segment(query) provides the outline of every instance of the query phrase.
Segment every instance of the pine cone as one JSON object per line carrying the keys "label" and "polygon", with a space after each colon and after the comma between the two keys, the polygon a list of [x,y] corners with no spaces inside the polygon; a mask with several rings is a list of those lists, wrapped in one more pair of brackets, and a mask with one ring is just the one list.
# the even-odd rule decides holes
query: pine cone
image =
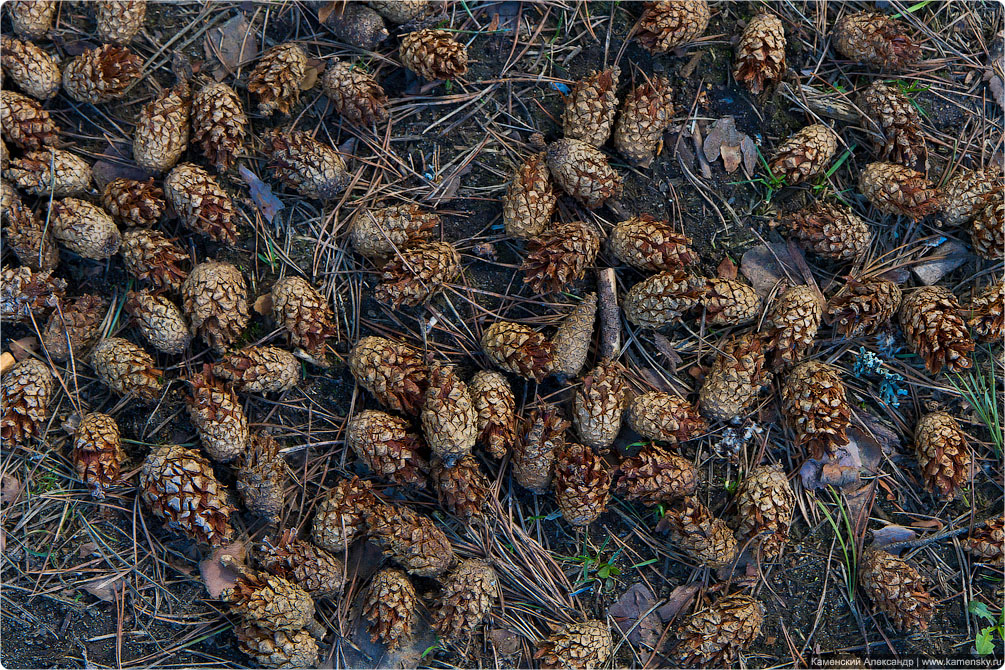
{"label": "pine cone", "polygon": [[522,377],[540,382],[550,373],[553,359],[553,344],[541,334],[522,324],[502,321],[498,321],[490,325],[483,333],[481,343],[484,352],[498,367]]}
{"label": "pine cone", "polygon": [[[0,171],[5,171],[9,165],[10,153],[6,143],[0,140]],[[0,108],[6,116],[6,105],[0,104]],[[6,218],[6,206],[4,206],[4,215]],[[6,120],[3,128],[6,130]]]}
{"label": "pine cone", "polygon": [[354,478],[340,480],[319,503],[316,511],[311,530],[312,541],[320,547],[335,554],[343,553],[352,542],[366,532],[365,514],[368,508],[377,504],[369,482]]}
{"label": "pine cone", "polygon": [[921,59],[920,48],[905,33],[905,26],[899,21],[878,12],[863,11],[844,15],[835,22],[832,33],[832,40],[835,51],[846,59],[887,69],[900,70],[906,69],[915,64]]}
{"label": "pine cone", "polygon": [[67,95],[78,102],[96,104],[108,102],[122,97],[128,88],[141,78],[143,63],[142,59],[125,47],[106,45],[83,52],[68,63],[63,72],[63,88]]}
{"label": "pine cone", "polygon": [[100,380],[116,394],[133,396],[141,402],[151,403],[158,399],[163,388],[164,373],[157,368],[153,357],[141,347],[121,338],[112,337],[101,340],[91,352],[91,365]]}
{"label": "pine cone", "polygon": [[354,214],[350,230],[350,241],[354,250],[358,253],[376,262],[392,257],[396,252],[427,241],[433,230],[440,222],[439,216],[433,212],[427,212],[415,204],[405,204],[370,208],[362,207]]}
{"label": "pine cone", "polygon": [[101,325],[108,309],[108,301],[99,295],[85,294],[68,303],[62,304],[60,309],[51,313],[42,334],[43,347],[51,359],[61,362],[68,360],[71,355],[79,356],[96,341],[101,331]]}
{"label": "pine cone", "polygon": [[32,437],[41,437],[41,432],[48,417],[47,405],[54,387],[53,374],[45,363],[35,359],[27,358],[15,364],[0,380],[0,406],[2,410],[0,421],[0,435],[7,444],[20,445],[27,444]]}
{"label": "pine cone", "polygon": [[338,330],[334,322],[333,310],[324,296],[307,281],[300,277],[292,276],[277,280],[271,290],[273,319],[289,331],[292,344],[303,349],[316,360],[324,362],[327,358],[327,338],[338,338]]}
{"label": "pine cone", "polygon": [[550,224],[557,200],[553,187],[545,153],[541,152],[531,156],[518,167],[503,199],[503,220],[507,236],[519,238],[529,238],[541,234]]}
{"label": "pine cone", "polygon": [[147,227],[155,225],[163,214],[166,206],[163,190],[154,184],[153,177],[144,182],[125,178],[117,178],[106,184],[103,190],[101,202],[104,209],[123,225]]}
{"label": "pine cone", "polygon": [[206,365],[203,373],[192,375],[189,381],[193,395],[187,399],[189,417],[198,431],[203,449],[208,456],[216,462],[225,463],[232,461],[245,451],[249,436],[248,419],[235,392],[213,377],[210,367]]}
{"label": "pine cone", "polygon": [[761,303],[760,298],[752,287],[737,280],[717,278],[707,280],[707,287],[700,299],[700,304],[704,308],[706,322],[713,326],[724,326],[741,324],[755,318],[760,310]]}
{"label": "pine cone", "polygon": [[621,428],[623,412],[627,406],[627,396],[628,388],[623,375],[623,369],[617,362],[603,361],[585,376],[573,399],[573,422],[583,444],[596,449],[608,449],[614,442]]}
{"label": "pine cone", "polygon": [[215,476],[209,462],[196,451],[173,445],[164,445],[152,449],[144,461],[139,476],[140,496],[155,516],[164,520],[170,530],[181,533],[200,543],[219,546],[227,542],[233,533],[229,520],[232,509],[226,502],[226,492]]}
{"label": "pine cone", "polygon": [[1005,197],[1000,191],[988,195],[983,206],[971,223],[970,237],[972,246],[975,253],[983,258],[994,261],[999,261],[1005,254]]}
{"label": "pine cone", "polygon": [[57,94],[61,85],[61,74],[56,60],[46,52],[31,42],[25,42],[3,34],[0,38],[0,62],[4,75],[8,77],[26,94],[38,100],[48,100]]}
{"label": "pine cone", "polygon": [[460,255],[454,246],[447,242],[434,242],[419,243],[412,247],[401,251],[385,265],[380,283],[374,288],[374,296],[378,301],[391,305],[396,309],[402,305],[409,306],[418,306],[438,292],[447,284],[455,280],[460,275]]}
{"label": "pine cone", "polygon": [[778,84],[783,78],[786,68],[786,60],[785,56],[786,40],[783,24],[779,18],[773,14],[765,12],[752,17],[740,37],[735,49],[733,74],[736,81],[742,84],[754,95],[759,95],[768,87]]}
{"label": "pine cone", "polygon": [[357,383],[364,387],[383,405],[393,410],[412,415],[418,415],[424,403],[430,373],[421,353],[400,342],[380,337],[370,336],[361,339],[350,352],[348,366]]}
{"label": "pine cone", "polygon": [[798,184],[824,171],[837,150],[837,140],[833,131],[827,126],[820,124],[814,124],[803,128],[779,145],[769,164],[769,169],[774,176],[784,179],[787,185]]}
{"label": "pine cone", "polygon": [[402,37],[399,54],[402,65],[424,79],[431,81],[445,79],[453,79],[466,73],[468,60],[467,49],[465,45],[453,39],[453,32],[427,28],[408,33]]}
{"label": "pine cone", "polygon": [[630,427],[646,439],[674,444],[692,439],[708,431],[708,425],[695,407],[679,396],[665,392],[653,391],[636,396],[629,405],[626,415],[626,419]]}
{"label": "pine cone", "polygon": [[562,321],[551,340],[554,355],[550,374],[568,377],[574,377],[579,374],[585,363],[593,336],[595,317],[597,309],[597,298],[595,293],[588,293]]}
{"label": "pine cone", "polygon": [[121,234],[110,217],[101,208],[83,200],[68,197],[51,203],[49,222],[52,228],[54,238],[69,250],[85,258],[100,260],[107,259],[117,252],[121,243]]}
{"label": "pine cone", "polygon": [[1005,517],[998,517],[989,520],[986,525],[976,529],[963,541],[963,549],[969,553],[975,558],[1001,568],[1005,562],[1005,553],[1002,552],[1005,545]]}
{"label": "pine cone", "polygon": [[276,129],[269,132],[264,138],[266,145],[265,151],[275,178],[304,197],[312,198],[326,201],[336,199],[344,189],[350,177],[346,169],[346,164],[339,152],[302,131],[281,131]]}
{"label": "pine cone", "polygon": [[735,594],[720,598],[716,603],[691,615],[684,627],[677,633],[680,641],[672,656],[672,663],[685,667],[733,667],[740,652],[750,646],[761,633],[764,617],[763,606],[755,599],[746,595]]}
{"label": "pine cone", "polygon": [[5,176],[14,182],[23,192],[33,195],[62,197],[79,194],[89,189],[92,176],[90,165],[81,158],[69,152],[52,148],[47,148],[40,151],[27,153],[19,158],[11,160]]}
{"label": "pine cone", "polygon": [[915,428],[915,450],[926,488],[945,500],[953,500],[956,490],[970,479],[971,459],[966,435],[952,416],[944,412],[932,412],[921,417]]}
{"label": "pine cone", "polygon": [[432,458],[431,475],[441,507],[453,515],[469,521],[474,516],[480,516],[490,494],[488,479],[481,471],[475,458],[469,454],[457,460],[450,468],[438,457]]}
{"label": "pine cone", "polygon": [[809,361],[796,366],[787,376],[781,389],[782,413],[797,437],[796,444],[801,447],[807,447],[815,458],[821,458],[826,454],[834,454],[838,448],[848,444],[846,430],[850,421],[851,410],[847,402],[845,389],[837,369],[830,365],[816,361]]}
{"label": "pine cone", "polygon": [[435,455],[442,459],[447,467],[452,467],[457,460],[470,453],[477,439],[477,418],[466,384],[461,381],[452,367],[437,364],[431,368],[424,406],[421,413],[422,428],[426,441]]}
{"label": "pine cone", "polygon": [[614,129],[612,142],[616,150],[630,161],[642,167],[648,167],[661,147],[663,134],[668,128],[674,112],[673,101],[673,91],[670,87],[668,78],[662,77],[653,77],[632,88],[625,97]]}
{"label": "pine cone", "polygon": [[613,642],[607,622],[596,619],[564,626],[547,638],[538,642],[534,658],[539,660],[539,666],[542,670],[561,669],[596,668],[602,667],[613,652]]}
{"label": "pine cone", "polygon": [[122,44],[128,44],[142,28],[146,13],[146,0],[99,0],[95,5],[95,13],[97,34],[100,41]]}
{"label": "pine cone", "polygon": [[308,542],[296,539],[293,531],[287,530],[280,537],[276,545],[266,542],[258,554],[258,560],[262,567],[271,574],[289,580],[304,589],[314,598],[331,597],[337,595],[341,591],[345,581],[345,567],[340,559]]}
{"label": "pine cone", "polygon": [[337,41],[345,43],[365,51],[376,51],[380,43],[387,39],[389,34],[382,18],[378,13],[361,3],[342,3],[329,14],[324,23],[333,33]]}
{"label": "pine cone", "polygon": [[760,546],[765,558],[769,560],[778,558],[788,538],[795,502],[795,495],[781,466],[776,464],[755,467],[740,484],[736,493],[737,514],[738,522],[737,535],[742,541],[753,540],[755,544]]}
{"label": "pine cone", "polygon": [[739,548],[731,530],[721,519],[717,518],[696,498],[688,496],[667,509],[657,527],[658,530],[669,530],[671,542],[696,562],[700,567],[719,568],[729,566],[739,554]]}
{"label": "pine cone", "polygon": [[192,122],[193,142],[199,145],[202,155],[216,168],[217,172],[227,172],[238,153],[242,151],[245,137],[247,133],[248,123],[240,97],[229,85],[219,82],[209,82],[201,87],[192,100]]}
{"label": "pine cone", "polygon": [[17,34],[26,39],[35,40],[43,38],[52,27],[53,22],[59,3],[53,0],[14,0],[5,4],[14,30]]}
{"label": "pine cone", "polygon": [[404,24],[418,18],[430,8],[430,0],[370,0],[367,4],[387,20],[395,24]]}
{"label": "pine cone", "polygon": [[301,89],[300,85],[305,76],[307,68],[307,55],[299,44],[290,42],[272,47],[262,56],[249,77],[247,89],[258,98],[258,113],[267,116],[277,110],[283,114],[289,114],[291,106],[298,102]]}
{"label": "pine cone", "polygon": [[879,141],[875,143],[880,158],[904,165],[910,168],[926,169],[928,164],[925,137],[921,129],[921,118],[916,108],[908,97],[895,88],[884,84],[880,81],[875,81],[859,96],[858,105],[863,111],[863,118],[872,121],[879,131]]}
{"label": "pine cone", "polygon": [[652,52],[668,52],[693,41],[705,33],[711,14],[706,0],[667,0],[648,3],[635,29],[635,37],[644,48]]}
{"label": "pine cone", "polygon": [[676,324],[683,314],[697,306],[707,289],[708,283],[705,279],[681,270],[672,270],[653,275],[633,286],[624,298],[622,308],[628,321],[642,328],[659,329]]}
{"label": "pine cone", "polygon": [[985,195],[1002,189],[1001,173],[994,169],[962,170],[952,177],[941,190],[940,198],[943,215],[943,224],[949,226],[957,226],[968,223],[980,212],[985,202]]}
{"label": "pine cone", "polygon": [[314,619],[315,605],[309,593],[300,586],[282,577],[260,572],[243,569],[239,574],[233,587],[225,588],[221,594],[221,599],[231,605],[231,611],[244,620],[271,631],[293,632],[316,626]]}
{"label": "pine cone", "polygon": [[370,622],[369,629],[372,643],[379,641],[391,650],[398,648],[411,637],[413,628],[417,619],[417,610],[419,602],[415,589],[408,577],[403,571],[393,568],[384,568],[375,574],[363,598],[362,614]]}
{"label": "pine cone", "polygon": [[346,445],[376,474],[398,485],[414,485],[420,488],[425,488],[428,464],[421,454],[425,447],[419,435],[412,431],[407,421],[378,410],[362,410],[348,422],[345,438]]}
{"label": "pine cone", "polygon": [[284,503],[284,491],[288,477],[288,469],[285,461],[280,453],[278,443],[270,436],[260,433],[250,433],[248,441],[248,445],[236,474],[236,489],[247,510],[266,519],[269,523],[278,524]]}
{"label": "pine cone", "polygon": [[142,168],[156,172],[166,172],[175,165],[188,146],[190,130],[191,96],[188,83],[182,82],[170,89],[165,90],[152,101],[142,108],[136,122],[133,143],[133,153],[135,162]]}
{"label": "pine cone", "polygon": [[133,319],[134,324],[149,344],[158,351],[169,354],[180,354],[185,352],[192,338],[180,309],[166,297],[146,291],[127,291],[124,309]]}
{"label": "pine cone", "polygon": [[620,473],[615,486],[615,492],[628,500],[641,502],[644,506],[653,507],[694,494],[700,481],[700,475],[696,467],[683,457],[654,445],[644,446],[637,455],[623,460],[618,469]]}
{"label": "pine cone", "polygon": [[568,194],[590,209],[598,208],[611,198],[620,196],[622,189],[622,178],[609,164],[605,155],[595,148],[584,142],[573,139],[562,139],[549,144],[546,153],[547,165],[554,181]]}
{"label": "pine cone", "polygon": [[17,268],[4,268],[0,277],[0,322],[8,323],[31,322],[34,318],[41,318],[60,303],[65,293],[66,281],[53,275],[51,270],[34,272],[28,267],[22,266]]}
{"label": "pine cone", "polygon": [[448,641],[461,641],[472,636],[490,610],[497,597],[499,587],[496,572],[487,562],[479,559],[468,559],[461,562],[446,577],[432,613],[432,626],[441,639]]}
{"label": "pine cone", "polygon": [[190,258],[178,246],[159,231],[142,229],[126,231],[123,235],[120,249],[125,269],[138,280],[149,281],[153,289],[165,289],[175,292],[180,292],[183,284],[189,275],[183,268]]}
{"label": "pine cone", "polygon": [[822,298],[816,288],[804,285],[797,285],[786,290],[778,299],[765,319],[763,328],[767,348],[775,353],[776,362],[784,366],[794,364],[803,358],[813,343],[822,318],[823,308]]}
{"label": "pine cone", "polygon": [[214,261],[206,261],[195,266],[181,286],[184,313],[188,318],[191,332],[200,336],[210,347],[219,352],[223,352],[237,340],[250,320],[245,281],[239,270],[231,264]]}
{"label": "pine cone", "polygon": [[569,283],[584,278],[587,268],[594,262],[600,246],[600,236],[592,225],[579,221],[556,225],[549,230],[529,240],[527,244],[527,255],[521,268],[525,275],[524,280],[534,292],[539,293],[560,291]]}
{"label": "pine cone", "polygon": [[616,66],[598,72],[594,72],[574,85],[565,100],[565,108],[563,116],[563,137],[579,140],[595,147],[600,147],[605,144],[611,132],[618,103],[616,93],[620,71]]}
{"label": "pine cone", "polygon": [[202,168],[190,163],[183,163],[171,170],[164,182],[164,188],[168,203],[186,226],[195,232],[205,235],[215,241],[234,245],[237,240],[237,229],[233,220],[235,216],[235,207],[229,195],[212,176]]}
{"label": "pine cone", "polygon": [[656,219],[647,213],[616,224],[610,235],[608,245],[610,251],[618,260],[641,270],[661,272],[671,272],[695,263],[699,258],[691,247],[692,240],[684,234],[675,232],[668,221]]}
{"label": "pine cone", "polygon": [[306,668],[317,667],[320,659],[317,643],[312,635],[306,629],[293,632],[283,631],[273,631],[248,622],[241,622],[234,627],[239,649],[253,660],[261,668]]}
{"label": "pine cone", "polygon": [[406,507],[395,505],[377,504],[363,510],[373,540],[394,560],[411,575],[422,577],[437,577],[446,571],[453,561],[453,550],[445,534],[433,524],[432,520]]}
{"label": "pine cone", "polygon": [[595,454],[593,450],[580,444],[566,443],[555,451],[555,463],[554,486],[557,504],[567,522],[574,526],[587,526],[598,518],[606,509],[610,496],[611,476],[601,457]]}
{"label": "pine cone", "polygon": [[[24,204],[8,182],[3,182],[5,202],[1,208],[3,212],[4,232],[9,246],[13,251],[22,265],[36,271],[51,270],[59,263],[59,252],[51,231],[28,206]],[[9,195],[5,189],[10,189]]]}
{"label": "pine cone", "polygon": [[476,415],[476,422],[478,433],[477,441],[483,445],[490,456],[497,459],[502,459],[513,445],[515,440],[516,417],[515,412],[515,399],[509,383],[504,376],[499,373],[490,371],[478,371],[468,384],[468,389]]}
{"label": "pine cone", "polygon": [[947,289],[937,286],[928,286],[917,290],[902,300],[898,314],[900,325],[910,349],[921,356],[930,374],[937,374],[946,366],[950,372],[958,372],[971,366],[969,355],[975,348],[975,344],[966,327],[957,299]]}
{"label": "pine cone", "polygon": [[917,221],[941,208],[939,195],[932,183],[921,173],[898,164],[886,162],[874,162],[867,165],[861,172],[858,184],[859,191],[883,214],[902,215]]}
{"label": "pine cone", "polygon": [[105,490],[118,481],[122,464],[125,460],[125,454],[121,447],[119,429],[114,419],[106,414],[90,413],[81,418],[74,435],[72,457],[78,477],[90,488],[92,497],[102,500],[105,496]]}
{"label": "pine cone", "polygon": [[541,494],[547,491],[553,478],[556,453],[565,443],[564,433],[570,424],[563,419],[559,409],[552,405],[545,404],[531,410],[521,426],[522,431],[514,447],[512,463],[514,476],[519,484],[536,494]]}
{"label": "pine cone", "polygon": [[252,346],[225,354],[220,362],[213,366],[215,376],[232,384],[237,391],[245,393],[281,393],[296,387],[301,378],[301,367],[295,356],[289,352],[274,346]]}
{"label": "pine cone", "polygon": [[1000,280],[994,284],[990,285],[969,304],[968,309],[970,316],[967,322],[976,339],[983,342],[992,342],[1001,341],[1005,335],[1005,284]]}
{"label": "pine cone", "polygon": [[731,422],[746,412],[756,399],[760,389],[770,383],[772,375],[766,361],[765,344],[760,337],[752,333],[732,337],[721,346],[719,354],[705,378],[699,393],[699,411],[710,420]]}
{"label": "pine cone", "polygon": [[900,306],[903,293],[893,281],[877,278],[865,278],[861,281],[849,278],[846,284],[847,292],[832,298],[828,306],[828,319],[834,324],[835,330],[848,339],[875,334],[887,323]]}
{"label": "pine cone", "polygon": [[368,126],[388,120],[387,97],[383,89],[373,76],[364,70],[361,64],[346,63],[334,58],[329,61],[321,80],[322,88],[339,114],[350,123],[355,125]]}
{"label": "pine cone", "polygon": [[48,113],[35,101],[14,91],[2,90],[0,94],[0,126],[4,138],[23,150],[39,150],[46,146],[56,146],[59,129]]}
{"label": "pine cone", "polygon": [[878,611],[887,615],[896,629],[904,632],[919,631],[927,631],[934,612],[935,602],[924,586],[920,574],[905,561],[885,551],[873,549],[865,551],[860,563],[859,583]]}
{"label": "pine cone", "polygon": [[783,216],[778,222],[772,222],[771,226],[781,226],[784,231],[800,242],[805,249],[823,257],[838,260],[852,260],[867,252],[871,239],[871,233],[867,224],[848,207],[823,201],[816,201],[799,211]]}

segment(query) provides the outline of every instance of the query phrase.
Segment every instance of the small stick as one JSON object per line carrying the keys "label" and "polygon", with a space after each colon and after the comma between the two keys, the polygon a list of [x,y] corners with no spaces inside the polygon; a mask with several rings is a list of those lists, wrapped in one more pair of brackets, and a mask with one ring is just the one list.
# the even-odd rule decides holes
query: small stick
{"label": "small stick", "polygon": [[620,352],[621,347],[620,338],[621,334],[619,306],[617,300],[616,277],[614,268],[605,268],[598,271],[597,281],[600,318],[601,339],[600,344],[600,358],[614,360]]}
{"label": "small stick", "polygon": [[[921,547],[971,531],[971,526],[967,525],[959,528],[942,531],[926,537],[893,543],[880,547],[885,551],[892,553],[897,553],[905,549]],[[975,523],[972,527],[974,529],[981,528],[997,516],[989,518]]]}

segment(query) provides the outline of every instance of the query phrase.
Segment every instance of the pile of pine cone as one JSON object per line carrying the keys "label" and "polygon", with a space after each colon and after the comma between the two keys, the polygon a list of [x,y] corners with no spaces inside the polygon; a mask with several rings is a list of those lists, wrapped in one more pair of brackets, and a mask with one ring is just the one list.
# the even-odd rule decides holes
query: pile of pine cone
{"label": "pile of pine cone", "polygon": [[[254,567],[232,561],[235,582],[220,595],[234,613],[240,648],[265,667],[316,666],[323,630],[314,617],[315,598],[339,598],[346,578],[342,556],[356,541],[375,541],[393,565],[376,571],[358,604],[374,639],[392,648],[408,641],[423,603],[413,578],[436,580],[429,608],[433,627],[443,641],[464,643],[479,630],[499,595],[496,573],[486,560],[458,557],[438,522],[373,487],[429,488],[456,523],[479,523],[494,493],[477,451],[511,466],[515,481],[534,494],[551,494],[568,524],[585,527],[604,513],[611,495],[666,510],[658,528],[693,565],[729,569],[747,544],[765,560],[776,560],[785,549],[796,497],[780,465],[758,465],[739,483],[732,526],[701,502],[699,470],[674,448],[749,415],[774,377],[779,382],[781,411],[796,448],[817,459],[835,458],[847,442],[852,410],[838,367],[810,357],[823,321],[848,338],[873,334],[899,323],[907,344],[934,374],[968,368],[975,342],[1002,339],[1003,287],[1000,280],[965,307],[943,286],[907,290],[883,276],[857,276],[828,300],[811,284],[786,287],[766,310],[754,288],[736,279],[700,276],[690,240],[668,223],[641,212],[604,232],[588,221],[553,222],[560,192],[590,210],[621,193],[621,178],[602,150],[606,144],[642,170],[655,160],[675,109],[666,78],[648,77],[618,97],[621,69],[612,65],[575,83],[566,100],[562,135],[518,166],[501,205],[507,236],[525,240],[524,282],[537,294],[561,291],[585,277],[603,247],[620,263],[650,274],[621,297],[626,321],[641,330],[671,328],[682,319],[726,329],[762,320],[760,328],[735,330],[720,344],[693,402],[675,392],[636,392],[613,350],[587,368],[598,307],[596,294],[585,295],[550,336],[522,323],[495,320],[482,328],[483,369],[464,381],[455,362],[428,357],[412,343],[370,335],[348,344],[350,373],[380,406],[349,417],[343,441],[374,477],[344,479],[326,490],[307,533],[278,528],[290,479],[277,441],[252,428],[240,396],[283,393],[299,385],[304,369],[331,369],[341,337],[328,293],[298,275],[281,278],[256,302],[239,267],[210,257],[197,259],[158,227],[172,217],[209,243],[235,246],[243,235],[234,169],[252,150],[243,96],[225,82],[180,79],[145,105],[135,123],[132,158],[149,179],[118,178],[95,190],[91,171],[45,108],[56,95],[99,107],[127,97],[143,74],[143,61],[128,45],[144,25],[145,1],[93,2],[98,46],[60,64],[39,42],[50,35],[59,3],[35,0],[5,4],[17,37],[2,37],[3,216],[5,241],[19,261],[0,276],[0,318],[6,329],[23,323],[39,334],[41,353],[19,361],[2,377],[2,439],[9,445],[30,446],[45,438],[55,386],[77,388],[70,376],[90,370],[115,395],[153,406],[169,399],[167,375],[150,348],[174,370],[194,352],[210,349],[213,362],[186,376],[188,414],[200,437],[200,450],[165,444],[148,450],[135,483],[144,506],[170,530],[211,548],[236,540],[234,501],[277,531],[254,548]],[[898,89],[876,82],[863,91],[858,103],[875,124],[877,158],[862,171],[858,188],[879,214],[968,226],[975,253],[996,261],[1003,253],[1001,174],[992,170],[963,171],[938,189],[926,176],[928,157],[917,111]],[[351,248],[381,271],[374,297],[392,308],[422,306],[461,274],[461,255],[451,243],[437,240],[438,215],[412,204],[389,202],[356,209],[347,237]],[[402,66],[431,81],[465,75],[467,48],[448,31],[424,27],[431,3],[410,0],[350,5],[326,21],[343,41],[374,47],[398,25]],[[730,665],[760,634],[765,609],[753,596],[734,591],[695,612],[678,632],[672,659],[680,665]],[[275,127],[257,139],[277,185],[321,202],[339,199],[352,180],[349,157],[299,129]],[[875,549],[864,557],[859,581],[872,602],[900,630],[926,630],[935,606],[917,571],[895,555]],[[822,199],[774,223],[811,253],[836,263],[852,263],[873,243],[869,225],[845,204]],[[971,459],[966,436],[952,415],[935,411],[918,419],[914,443],[923,483],[939,499],[949,499],[968,479]],[[839,56],[869,66],[899,70],[918,62],[921,53],[899,22],[880,13],[845,14],[831,29]],[[127,460],[115,419],[103,412],[73,416],[72,458],[81,481],[97,499],[122,484]],[[298,103],[309,60],[304,44],[275,44],[259,58],[245,84],[258,116],[286,118]],[[778,17],[762,13],[749,22],[736,46],[734,77],[756,96],[771,90],[785,74],[785,30]],[[343,121],[363,127],[388,123],[387,95],[359,64],[330,61],[320,84]],[[667,52],[701,37],[711,16],[705,0],[648,3],[631,36],[649,51]],[[607,663],[615,643],[605,620],[565,625],[537,643],[540,667],[589,667]],[[767,165],[789,187],[825,173],[839,145],[834,129],[814,123],[780,144]],[[107,335],[117,309],[104,295],[69,294],[59,263],[118,262],[137,284],[122,301],[134,339]],[[538,384],[551,377],[568,390],[569,406],[535,400],[518,413],[512,378]],[[262,305],[288,345],[239,346],[253,318],[249,304]],[[984,561],[1002,563],[1001,521],[980,529],[965,546]],[[638,453],[615,462],[613,446],[625,423],[648,442]],[[229,468],[237,487],[234,498],[217,476]]]}

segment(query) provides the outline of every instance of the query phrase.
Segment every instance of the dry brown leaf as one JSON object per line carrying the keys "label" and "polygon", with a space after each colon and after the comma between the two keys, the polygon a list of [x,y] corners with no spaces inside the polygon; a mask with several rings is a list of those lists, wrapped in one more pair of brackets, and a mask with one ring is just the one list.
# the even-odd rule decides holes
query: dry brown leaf
{"label": "dry brown leaf", "polygon": [[246,545],[239,541],[215,550],[210,557],[200,562],[199,566],[203,581],[210,596],[218,599],[223,590],[234,585],[238,576],[237,572],[224,564],[224,559],[232,560],[236,565],[244,562],[247,551]]}
{"label": "dry brown leaf", "polygon": [[717,276],[722,279],[734,280],[737,276],[737,265],[727,256],[725,256],[718,266],[717,271]]}
{"label": "dry brown leaf", "polygon": [[17,477],[7,473],[0,475],[0,503],[9,504],[16,501],[21,491],[21,484]]}

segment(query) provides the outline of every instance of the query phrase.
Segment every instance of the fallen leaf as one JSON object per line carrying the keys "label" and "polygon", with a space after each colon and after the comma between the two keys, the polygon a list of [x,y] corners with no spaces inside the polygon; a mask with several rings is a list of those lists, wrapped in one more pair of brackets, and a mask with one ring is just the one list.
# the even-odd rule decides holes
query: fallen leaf
{"label": "fallen leaf", "polygon": [[81,558],[85,558],[95,554],[99,554],[98,549],[98,545],[92,541],[87,541],[89,542],[82,543],[78,549],[78,554]]}
{"label": "fallen leaf", "polygon": [[92,176],[95,183],[99,190],[103,190],[106,185],[115,179],[120,178],[139,180],[146,180],[150,175],[150,173],[135,166],[121,163],[100,160],[95,162],[92,168]]}
{"label": "fallen leaf", "polygon": [[16,501],[21,491],[21,484],[17,477],[7,473],[0,475],[0,503],[9,504]]}
{"label": "fallen leaf", "polygon": [[655,332],[653,335],[653,341],[658,350],[667,358],[670,365],[675,368],[682,363],[682,359],[678,353],[674,350],[672,345],[668,338],[661,333]]}
{"label": "fallen leaf", "polygon": [[930,519],[924,520],[917,521],[911,524],[911,527],[918,528],[933,528],[937,530],[942,529],[944,525],[943,522],[937,519]]}
{"label": "fallen leaf", "polygon": [[220,63],[214,70],[214,77],[220,82],[226,75],[232,73],[242,64],[252,60],[259,55],[259,46],[256,32],[252,28],[245,14],[239,14],[222,25],[208,31],[204,40],[204,51],[207,59]]}
{"label": "fallen leaf", "polygon": [[712,126],[702,144],[702,151],[706,159],[711,162],[721,158],[726,172],[732,174],[739,166],[741,161],[745,161],[745,171],[749,158],[744,157],[743,144],[753,146],[752,140],[745,134],[738,131],[735,125],[735,119],[731,116],[726,116],[716,121]]}
{"label": "fallen leaf", "polygon": [[330,16],[342,2],[331,1],[318,9],[318,19],[320,23],[325,23]]}
{"label": "fallen leaf", "polygon": [[675,587],[669,596],[666,603],[657,610],[657,614],[664,623],[671,621],[691,603],[699,589],[699,584],[688,584]]}
{"label": "fallen leaf", "polygon": [[270,187],[266,184],[253,173],[242,163],[239,168],[239,172],[243,180],[248,184],[251,197],[254,202],[261,213],[271,224],[275,217],[284,207],[283,203],[274,195]]}
{"label": "fallen leaf", "polygon": [[246,556],[247,546],[239,541],[216,549],[210,557],[200,562],[199,567],[202,578],[207,591],[212,598],[219,598],[224,589],[234,586],[238,575],[237,571],[224,564],[224,558],[231,560],[238,564],[243,563]]}
{"label": "fallen leaf", "polygon": [[119,589],[121,588],[122,577],[118,575],[111,577],[98,580],[84,585],[83,590],[106,602],[113,602]]}
{"label": "fallen leaf", "polygon": [[267,293],[258,297],[253,304],[253,308],[255,312],[263,316],[265,316],[271,313],[273,308],[273,303],[271,293]]}
{"label": "fallen leaf", "polygon": [[912,271],[919,281],[926,285],[933,285],[944,276],[964,263],[971,255],[968,246],[956,240],[946,240],[934,249],[931,254],[924,258],[917,264],[912,267]]}
{"label": "fallen leaf", "polygon": [[743,166],[745,175],[749,178],[753,176],[757,168],[758,162],[758,152],[755,142],[747,135],[743,135],[740,146],[743,159]]}
{"label": "fallen leaf", "polygon": [[727,279],[732,280],[737,278],[737,267],[729,256],[725,256],[718,266],[717,269],[717,276],[722,279]]}
{"label": "fallen leaf", "polygon": [[825,488],[829,486],[840,488],[856,485],[860,482],[860,472],[862,465],[858,446],[850,442],[839,449],[835,458],[825,459],[807,459],[800,470],[800,474],[804,488],[811,490]]}
{"label": "fallen leaf", "polygon": [[513,632],[503,629],[492,629],[489,633],[489,638],[496,651],[500,654],[505,656],[517,653],[521,649],[520,637]]}
{"label": "fallen leaf", "polygon": [[875,549],[895,543],[913,540],[917,537],[917,533],[912,529],[896,524],[889,524],[882,528],[871,531],[873,540],[872,545]]}
{"label": "fallen leaf", "polygon": [[660,616],[653,610],[656,600],[652,592],[645,584],[637,583],[629,588],[618,600],[609,607],[608,614],[632,644],[654,647],[661,634]]}
{"label": "fallen leaf", "polygon": [[786,278],[790,275],[798,276],[798,264],[791,256],[788,246],[782,243],[768,243],[751,248],[742,256],[739,270],[750,282],[755,291],[761,298],[765,298],[781,280]]}
{"label": "fallen leaf", "polygon": [[853,426],[848,428],[847,432],[850,443],[854,443],[858,450],[862,469],[868,473],[872,473],[876,472],[883,456],[883,449],[879,442],[873,437],[867,433]]}
{"label": "fallen leaf", "polygon": [[875,497],[876,481],[874,480],[868,484],[852,492],[845,495],[849,519],[851,519],[856,538],[863,538]]}
{"label": "fallen leaf", "polygon": [[14,358],[20,361],[31,356],[31,354],[39,349],[39,343],[36,337],[31,336],[27,336],[9,343],[9,349]]}
{"label": "fallen leaf", "polygon": [[316,84],[318,79],[319,71],[316,67],[311,67],[306,70],[303,78],[300,83],[300,87],[301,91],[307,91],[313,88]]}

